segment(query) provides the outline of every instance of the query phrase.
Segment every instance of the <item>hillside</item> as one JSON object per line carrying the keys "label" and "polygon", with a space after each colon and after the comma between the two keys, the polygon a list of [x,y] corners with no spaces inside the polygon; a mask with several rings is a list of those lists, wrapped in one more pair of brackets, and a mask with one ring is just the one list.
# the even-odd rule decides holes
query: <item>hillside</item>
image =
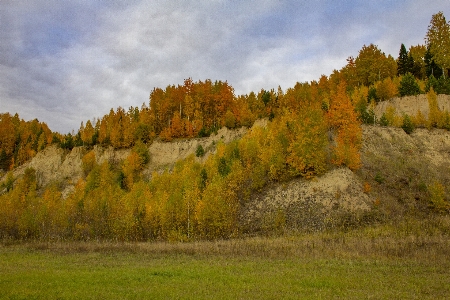
{"label": "hillside", "polygon": [[[445,186],[450,186],[450,132],[439,129],[417,129],[409,135],[399,128],[363,125],[363,142],[361,152],[362,168],[354,173],[345,167],[340,168],[330,167],[327,173],[311,180],[300,177],[286,182],[270,184],[255,194],[243,205],[239,214],[239,222],[243,233],[252,234],[284,229],[305,230],[322,230],[330,227],[356,225],[362,222],[373,222],[387,216],[396,217],[412,211],[426,211],[430,205],[428,188],[437,182]],[[14,177],[20,177],[28,167],[35,168],[39,187],[44,187],[51,183],[59,185],[64,199],[73,191],[78,179],[83,178],[82,157],[88,150],[82,147],[77,147],[70,151],[65,151],[55,146],[51,146],[38,154],[29,162],[14,170]],[[147,147],[151,157],[150,161],[142,172],[148,180],[153,172],[172,168],[177,160],[186,158],[190,155],[194,155],[199,144],[207,151],[203,158],[195,158],[199,161],[204,161],[209,154],[214,152],[219,141],[227,143],[243,136],[249,129],[231,130],[224,128],[208,138],[182,139],[171,142],[156,141]],[[94,150],[97,163],[107,162],[121,162],[128,156],[131,150],[117,150],[95,146]],[[253,127],[265,126],[266,122],[258,120]]]}

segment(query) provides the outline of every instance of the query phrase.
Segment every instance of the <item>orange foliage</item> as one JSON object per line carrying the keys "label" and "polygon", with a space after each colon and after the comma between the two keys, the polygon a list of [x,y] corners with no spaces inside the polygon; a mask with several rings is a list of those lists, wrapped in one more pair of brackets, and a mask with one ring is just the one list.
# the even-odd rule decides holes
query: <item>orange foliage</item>
{"label": "orange foliage", "polygon": [[333,163],[337,165],[345,165],[354,170],[358,169],[361,165],[360,150],[362,142],[362,130],[355,111],[346,92],[346,87],[345,83],[341,83],[338,87],[337,91],[333,97],[330,108],[328,112],[328,121],[329,127],[335,131],[336,135],[334,150],[334,156]]}

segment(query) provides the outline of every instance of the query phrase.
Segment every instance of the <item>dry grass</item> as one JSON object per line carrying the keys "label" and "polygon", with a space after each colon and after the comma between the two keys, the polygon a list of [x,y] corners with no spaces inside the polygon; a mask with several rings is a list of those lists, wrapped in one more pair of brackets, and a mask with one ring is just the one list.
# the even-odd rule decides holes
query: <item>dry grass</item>
{"label": "dry grass", "polygon": [[165,254],[170,255],[213,256],[240,257],[261,257],[279,259],[294,258],[399,258],[425,260],[434,259],[450,261],[450,217],[444,215],[425,220],[411,219],[405,219],[397,224],[381,224],[344,231],[338,230],[325,232],[298,234],[293,233],[272,237],[252,237],[237,239],[209,241],[197,241],[184,243],[156,242],[143,242],[129,243],[105,241],[91,241],[79,242],[71,241],[49,242],[31,242],[3,241],[3,247],[11,249],[18,247],[64,254],[97,252],[104,253],[137,253],[153,255]]}

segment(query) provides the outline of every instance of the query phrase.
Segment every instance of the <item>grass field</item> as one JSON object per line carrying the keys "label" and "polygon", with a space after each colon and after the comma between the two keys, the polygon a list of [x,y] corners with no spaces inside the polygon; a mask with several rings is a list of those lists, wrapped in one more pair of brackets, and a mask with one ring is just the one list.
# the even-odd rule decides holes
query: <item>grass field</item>
{"label": "grass field", "polygon": [[250,238],[225,241],[181,243],[124,243],[99,242],[11,243],[3,242],[0,248],[0,298],[5,299],[339,299],[444,299],[450,296],[450,238],[437,232],[429,234],[412,234],[397,228],[395,232],[384,226],[346,232],[322,233],[266,238]]}

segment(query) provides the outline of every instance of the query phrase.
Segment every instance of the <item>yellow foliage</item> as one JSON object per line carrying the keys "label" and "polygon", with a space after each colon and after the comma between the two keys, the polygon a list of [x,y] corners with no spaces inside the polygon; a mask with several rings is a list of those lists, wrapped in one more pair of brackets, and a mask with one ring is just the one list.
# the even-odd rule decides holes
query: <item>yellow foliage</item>
{"label": "yellow foliage", "polygon": [[86,177],[96,165],[96,158],[94,150],[90,151],[82,157],[82,168],[85,174]]}
{"label": "yellow foliage", "polygon": [[292,123],[289,123],[291,127],[291,134],[287,151],[288,152],[286,161],[293,169],[293,173],[309,178],[321,174],[325,172],[328,142],[326,133],[327,129],[326,119],[322,110],[309,107],[305,107],[298,116],[292,116],[293,118]]}
{"label": "yellow foliage", "polygon": [[386,78],[380,82],[379,81],[376,88],[377,94],[377,95],[380,99],[382,101],[388,100],[394,97],[398,96],[398,86],[400,86],[389,77]]}
{"label": "yellow foliage", "polygon": [[439,109],[437,100],[437,96],[433,89],[432,87],[429,92],[428,91],[427,96],[429,107],[428,123],[427,126],[429,129],[433,127],[437,127],[439,122],[440,123],[441,123],[442,115],[441,111]]}
{"label": "yellow foliage", "polygon": [[386,107],[385,115],[389,125],[396,127],[401,127],[403,123],[403,119],[402,116],[397,115],[395,107],[391,105],[388,105],[387,109]]}
{"label": "yellow foliage", "polygon": [[412,117],[412,121],[414,126],[417,128],[423,128],[427,126],[428,122],[427,120],[420,110],[418,110],[415,116]]}

